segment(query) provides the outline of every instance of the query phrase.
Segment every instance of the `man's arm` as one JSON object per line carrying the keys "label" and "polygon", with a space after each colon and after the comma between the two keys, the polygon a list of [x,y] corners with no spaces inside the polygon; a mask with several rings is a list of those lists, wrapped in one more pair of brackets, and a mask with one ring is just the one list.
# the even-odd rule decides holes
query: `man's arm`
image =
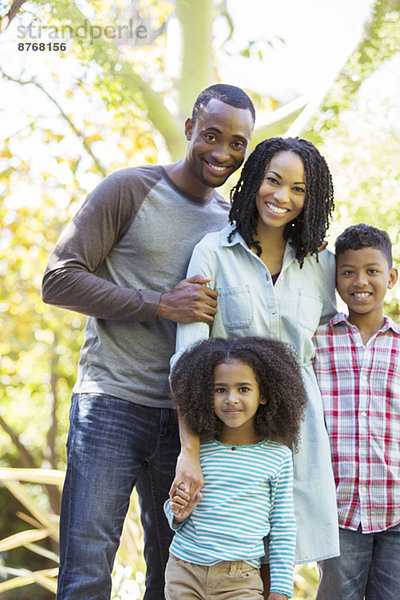
{"label": "man's arm", "polygon": [[217,292],[204,286],[211,280],[197,275],[181,281],[171,290],[161,294],[160,300],[157,311],[157,315],[178,323],[202,322],[210,324],[212,323],[217,310]]}
{"label": "man's arm", "polygon": [[192,278],[181,281],[171,290],[164,293],[146,289],[136,289],[118,285],[95,274],[113,248],[128,230],[139,207],[135,206],[135,198],[122,177],[117,174],[105,179],[89,196],[77,214],[61,235],[51,256],[43,279],[42,296],[44,302],[102,319],[110,319],[124,321],[155,321],[159,316],[178,322],[188,322],[196,320],[211,322],[216,311],[216,292],[204,286],[205,278]]}

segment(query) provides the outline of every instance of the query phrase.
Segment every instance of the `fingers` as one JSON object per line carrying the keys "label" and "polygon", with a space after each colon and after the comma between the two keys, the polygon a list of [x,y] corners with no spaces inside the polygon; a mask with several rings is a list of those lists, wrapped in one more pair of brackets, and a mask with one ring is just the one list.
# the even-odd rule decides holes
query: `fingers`
{"label": "fingers", "polygon": [[189,502],[190,498],[190,494],[185,490],[187,489],[183,483],[180,486],[175,488],[172,498],[172,501],[182,506],[186,505]]}
{"label": "fingers", "polygon": [[182,280],[188,284],[192,284],[195,291],[200,294],[212,298],[216,299],[218,297],[218,293],[213,289],[205,286],[205,284],[210,282],[212,280],[209,278],[205,278],[201,276],[198,275]]}
{"label": "fingers", "polygon": [[210,278],[206,278],[200,275],[196,275],[186,279],[187,282],[192,283],[205,284],[210,282],[211,280]]}
{"label": "fingers", "polygon": [[190,496],[190,490],[182,480],[176,477],[175,478],[171,485],[169,492],[169,497],[172,499],[178,490],[180,494],[185,493],[189,496]]}
{"label": "fingers", "polygon": [[158,316],[166,318],[176,322],[188,323],[191,322],[201,322],[212,323],[217,310],[217,301],[218,293],[214,290],[204,286],[204,282],[208,282],[208,279],[198,276],[181,281],[171,290],[162,294],[160,300],[157,312]]}
{"label": "fingers", "polygon": [[177,522],[182,522],[188,518],[196,506],[200,501],[203,497],[203,494],[201,492],[197,492],[190,500],[190,502],[187,501],[190,496],[178,488],[176,488],[175,494],[170,502],[170,508]]}
{"label": "fingers", "polygon": [[188,507],[190,496],[186,490],[186,486],[182,483],[172,491],[172,496],[170,491],[170,495],[171,499],[170,503],[170,507],[175,516],[183,517],[185,512]]}

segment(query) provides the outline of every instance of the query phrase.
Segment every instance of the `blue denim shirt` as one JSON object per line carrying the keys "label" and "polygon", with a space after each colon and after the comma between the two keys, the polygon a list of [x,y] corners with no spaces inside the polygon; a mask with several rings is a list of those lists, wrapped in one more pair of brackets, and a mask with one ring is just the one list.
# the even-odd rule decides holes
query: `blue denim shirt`
{"label": "blue denim shirt", "polygon": [[267,268],[260,258],[248,248],[240,234],[236,233],[229,243],[227,237],[233,226],[229,225],[221,231],[206,235],[194,249],[188,269],[188,276],[199,275],[212,279],[208,285],[218,291],[218,309],[212,326],[202,323],[178,324],[176,350],[172,364],[184,349],[195,342],[208,337],[241,337],[251,335],[262,335],[283,340],[295,349],[300,363],[309,400],[301,430],[301,439],[298,452],[294,456],[294,471],[295,481],[294,492],[296,517],[298,534],[297,539],[296,562],[307,562],[339,555],[338,529],[334,481],[331,467],[329,441],[325,430],[321,398],[312,365],[314,350],[312,337],[319,324],[325,322],[336,312],[335,295],[335,260],[333,254],[326,250],[319,253],[317,262],[316,256],[307,257],[301,270],[292,246],[288,243],[285,250],[282,269],[274,286]]}

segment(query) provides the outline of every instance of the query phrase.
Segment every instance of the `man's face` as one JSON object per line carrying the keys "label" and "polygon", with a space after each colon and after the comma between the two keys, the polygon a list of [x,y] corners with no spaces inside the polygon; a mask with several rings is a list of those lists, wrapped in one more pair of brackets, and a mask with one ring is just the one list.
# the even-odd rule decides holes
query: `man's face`
{"label": "man's face", "polygon": [[205,107],[198,112],[195,123],[189,117],[185,124],[185,134],[189,142],[185,159],[185,163],[192,176],[200,180],[205,186],[213,188],[223,185],[230,175],[240,167],[243,162],[248,144],[254,127],[253,119],[251,113],[248,109],[236,108],[213,98]]}

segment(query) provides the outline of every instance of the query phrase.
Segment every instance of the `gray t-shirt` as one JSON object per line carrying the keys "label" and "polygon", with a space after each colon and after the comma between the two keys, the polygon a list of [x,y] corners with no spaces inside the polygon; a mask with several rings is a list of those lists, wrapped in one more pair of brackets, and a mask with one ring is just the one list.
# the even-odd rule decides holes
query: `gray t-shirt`
{"label": "gray t-shirt", "polygon": [[227,223],[229,206],[216,191],[207,201],[189,196],[176,187],[167,175],[163,167],[152,165],[121,170],[109,176],[90,193],[82,207],[62,234],[51,257],[43,279],[42,297],[45,302],[89,315],[74,392],[106,394],[144,405],[158,407],[170,406],[168,378],[169,360],[174,351],[176,325],[172,321],[156,317],[160,294],[171,289],[184,278],[193,247],[207,232],[219,230]]}

